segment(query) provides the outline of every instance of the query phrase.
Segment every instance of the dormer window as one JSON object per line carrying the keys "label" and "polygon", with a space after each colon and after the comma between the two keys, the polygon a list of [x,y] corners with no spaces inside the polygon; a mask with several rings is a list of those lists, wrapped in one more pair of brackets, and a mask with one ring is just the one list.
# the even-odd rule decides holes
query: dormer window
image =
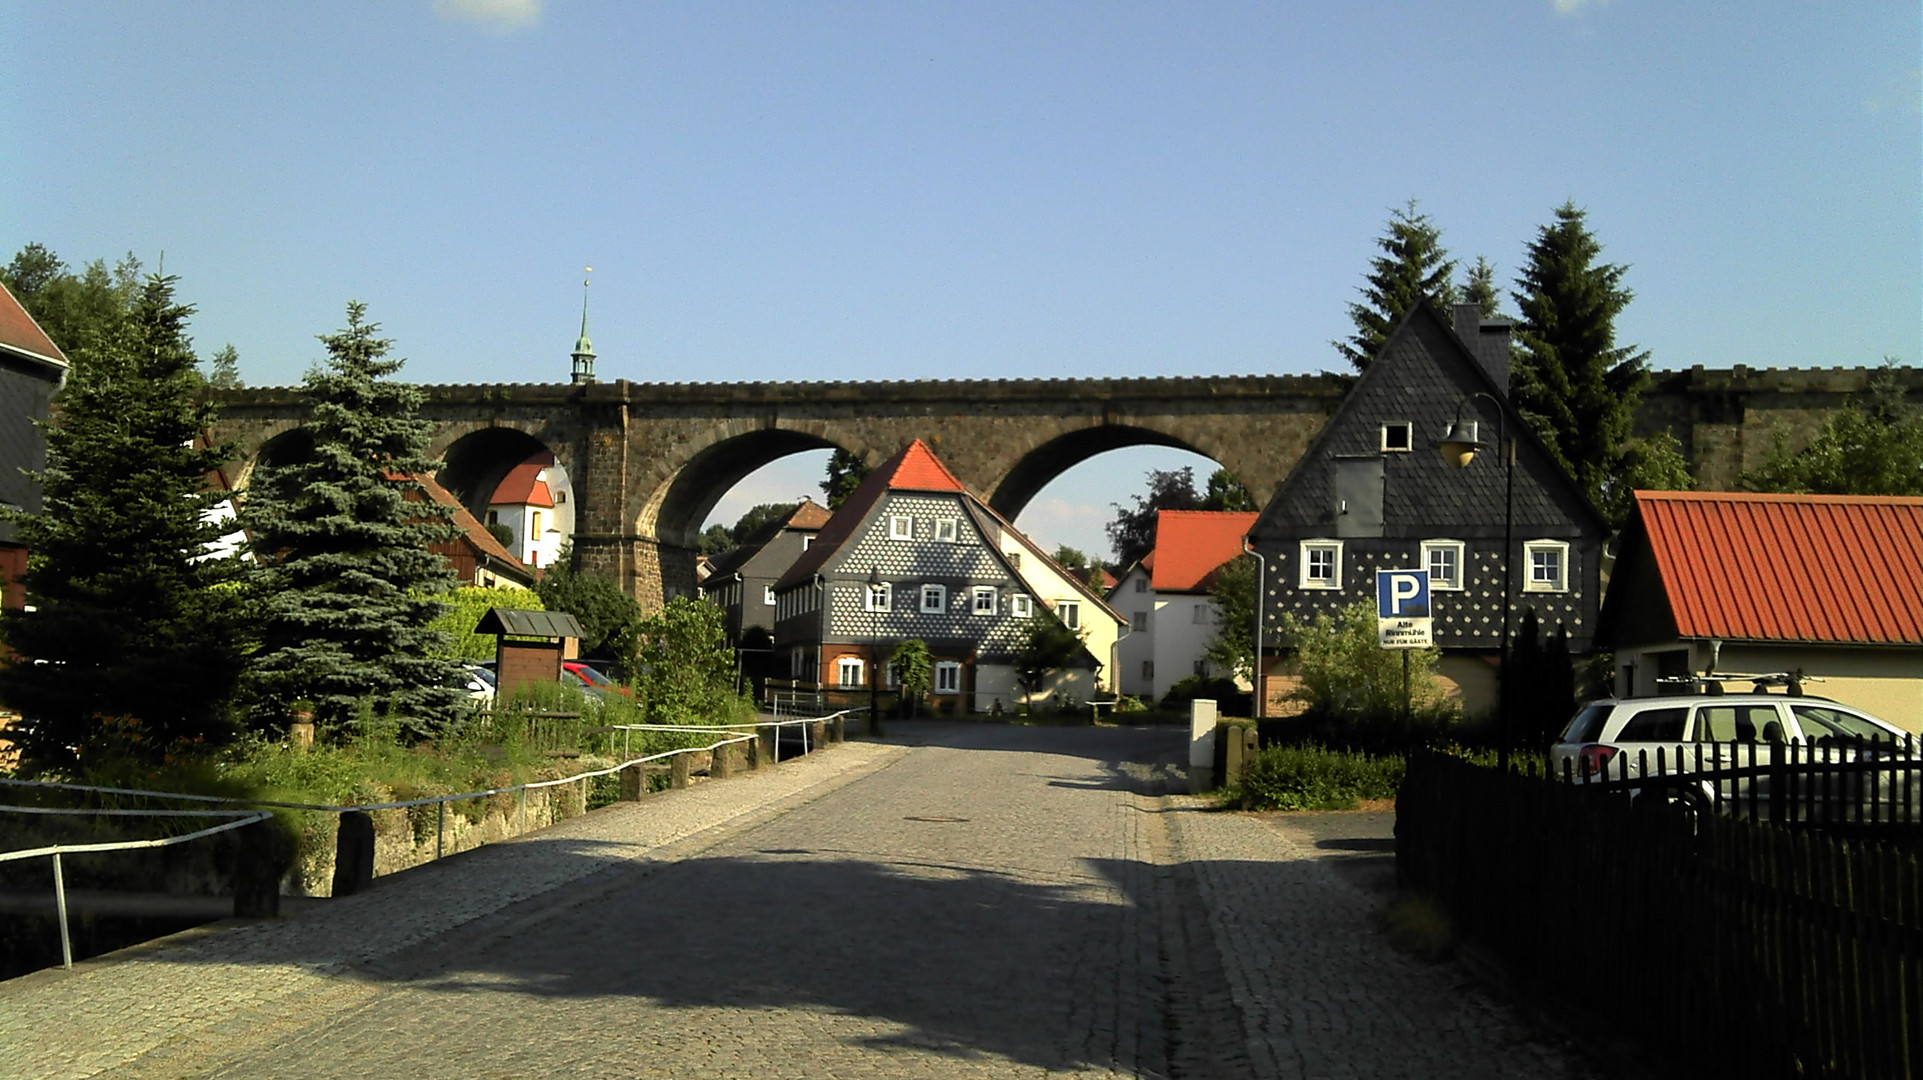
{"label": "dormer window", "polygon": [[889,520],[889,539],[894,540],[913,540],[913,526],[912,517],[905,515],[890,515]]}
{"label": "dormer window", "polygon": [[1381,450],[1385,452],[1410,452],[1413,448],[1413,426],[1411,422],[1403,421],[1385,422],[1381,429]]}
{"label": "dormer window", "polygon": [[935,520],[935,537],[936,541],[957,542],[959,533],[959,520],[952,518],[941,518]]}

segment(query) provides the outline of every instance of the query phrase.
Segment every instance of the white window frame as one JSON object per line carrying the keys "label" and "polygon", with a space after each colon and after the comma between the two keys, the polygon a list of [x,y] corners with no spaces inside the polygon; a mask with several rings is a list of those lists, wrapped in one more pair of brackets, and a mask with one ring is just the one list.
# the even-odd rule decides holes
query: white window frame
{"label": "white window frame", "polygon": [[773,584],[765,584],[763,592],[763,603],[767,606],[772,606],[776,604],[776,596]]}
{"label": "white window frame", "polygon": [[937,518],[934,524],[934,538],[938,541],[954,543],[959,541],[959,519],[953,518]]}
{"label": "white window frame", "polygon": [[947,590],[945,586],[938,584],[924,584],[919,591],[919,611],[923,613],[940,613],[946,610],[947,596]]}
{"label": "white window frame", "polygon": [[[1553,540],[1534,540],[1524,542],[1524,592],[1562,593],[1568,591],[1569,563],[1568,542]],[[1536,574],[1536,554],[1554,555],[1554,580],[1539,580]]]}
{"label": "white window frame", "polygon": [[1058,600],[1056,604],[1056,615],[1069,630],[1081,630],[1081,605],[1080,601],[1064,600]]}
{"label": "white window frame", "polygon": [[[1382,424],[1380,450],[1387,453],[1409,452],[1413,450],[1413,439],[1414,427],[1411,421],[1390,421]],[[1401,445],[1392,445],[1391,435],[1392,431],[1399,433]]]}
{"label": "white window frame", "polygon": [[856,656],[842,656],[837,659],[836,671],[837,679],[836,685],[841,688],[857,688],[866,686],[866,673],[864,660]]}
{"label": "white window frame", "polygon": [[1024,618],[1033,616],[1033,605],[1032,598],[1025,594],[1017,594],[1010,597],[1010,612],[1011,616]]}
{"label": "white window frame", "polygon": [[801,540],[802,544],[802,551],[805,552],[810,548],[815,538],[812,534],[802,536]]}
{"label": "white window frame", "polygon": [[865,610],[873,612],[886,612],[891,610],[892,600],[892,584],[887,582],[871,586],[864,582],[859,586],[863,589]]}
{"label": "white window frame", "polygon": [[909,515],[889,515],[889,540],[905,540],[912,541],[914,537],[913,518]]}
{"label": "white window frame", "polygon": [[958,662],[945,660],[938,660],[933,663],[932,680],[933,692],[939,694],[959,694],[960,690],[962,665]]}
{"label": "white window frame", "polygon": [[993,616],[998,613],[999,605],[997,591],[993,586],[977,586],[972,589],[970,610],[972,614]]}
{"label": "white window frame", "polygon": [[[1339,540],[1301,540],[1299,547],[1300,567],[1297,587],[1304,590],[1339,590],[1342,586],[1342,566],[1343,542]],[[1314,561],[1311,556],[1317,553],[1330,553],[1331,577],[1326,580],[1311,577]]]}
{"label": "white window frame", "polygon": [[[1461,591],[1465,589],[1466,543],[1458,540],[1437,539],[1422,541],[1420,545],[1420,567],[1430,573],[1430,590],[1435,591]],[[1434,572],[1431,557],[1432,552],[1453,552],[1455,577],[1452,582],[1439,579]]]}

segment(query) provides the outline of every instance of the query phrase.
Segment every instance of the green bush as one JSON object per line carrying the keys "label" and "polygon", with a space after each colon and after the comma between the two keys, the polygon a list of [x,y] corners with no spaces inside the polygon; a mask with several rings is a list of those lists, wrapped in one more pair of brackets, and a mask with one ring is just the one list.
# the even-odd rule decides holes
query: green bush
{"label": "green bush", "polygon": [[1271,746],[1260,751],[1241,782],[1239,806],[1248,810],[1341,810],[1354,808],[1359,799],[1394,799],[1404,771],[1404,760],[1395,756],[1375,756],[1323,747],[1315,744]]}
{"label": "green bush", "polygon": [[542,598],[531,590],[509,587],[462,586],[440,599],[451,606],[432,624],[434,629],[440,631],[449,647],[446,654],[449,658],[472,662],[494,660],[497,649],[497,637],[491,634],[483,635],[472,631],[490,608],[517,610],[543,610]]}

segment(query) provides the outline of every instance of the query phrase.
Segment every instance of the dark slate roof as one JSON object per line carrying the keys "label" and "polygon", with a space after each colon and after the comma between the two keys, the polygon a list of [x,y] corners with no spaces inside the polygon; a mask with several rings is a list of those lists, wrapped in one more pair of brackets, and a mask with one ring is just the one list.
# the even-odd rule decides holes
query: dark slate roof
{"label": "dark slate roof", "polygon": [[478,634],[504,634],[517,636],[582,638],[585,634],[582,626],[571,613],[492,608],[480,620],[474,632]]}
{"label": "dark slate roof", "polygon": [[[1335,535],[1332,489],[1335,457],[1382,455],[1385,477],[1383,537],[1500,537],[1503,526],[1505,473],[1498,447],[1498,429],[1517,440],[1514,523],[1517,537],[1595,535],[1607,532],[1604,521],[1509,402],[1505,387],[1499,387],[1439,311],[1426,301],[1410,312],[1392,333],[1378,357],[1361,376],[1249,531],[1252,542]],[[1468,403],[1465,418],[1479,419],[1481,440],[1491,445],[1462,470],[1445,463],[1435,446],[1450,427],[1466,394],[1489,393],[1502,403],[1503,421],[1498,425],[1494,406],[1481,398]],[[1411,451],[1381,452],[1381,424],[1400,421],[1413,424]]]}

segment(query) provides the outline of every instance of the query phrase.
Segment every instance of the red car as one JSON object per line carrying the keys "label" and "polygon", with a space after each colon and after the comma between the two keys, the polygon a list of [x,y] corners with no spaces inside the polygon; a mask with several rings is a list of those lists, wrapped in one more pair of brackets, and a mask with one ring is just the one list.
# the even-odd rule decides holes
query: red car
{"label": "red car", "polygon": [[564,674],[578,680],[584,690],[592,696],[601,696],[616,694],[632,698],[632,689],[616,682],[597,669],[584,662],[566,659],[563,663]]}

